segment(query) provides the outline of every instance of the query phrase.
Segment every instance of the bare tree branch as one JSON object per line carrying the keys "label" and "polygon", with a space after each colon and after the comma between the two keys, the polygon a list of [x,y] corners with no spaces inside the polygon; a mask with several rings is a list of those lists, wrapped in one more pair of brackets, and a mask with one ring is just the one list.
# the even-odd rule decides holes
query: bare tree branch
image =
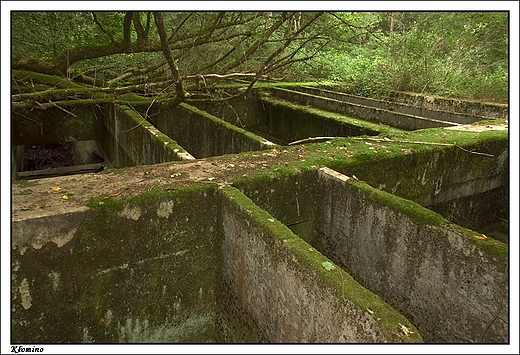
{"label": "bare tree branch", "polygon": [[168,41],[164,25],[162,13],[160,12],[154,12],[154,16],[156,25],[159,33],[163,53],[172,73],[175,84],[177,99],[176,97],[175,103],[177,104],[181,102],[185,99],[185,93],[182,82],[177,65],[173,60],[171,54],[170,50],[168,46]]}
{"label": "bare tree branch", "polygon": [[107,35],[110,39],[112,43],[114,43],[116,42],[114,38],[112,33],[106,29],[104,27],[100,22],[97,16],[96,12],[91,12],[92,15],[95,23],[97,24],[101,31]]}

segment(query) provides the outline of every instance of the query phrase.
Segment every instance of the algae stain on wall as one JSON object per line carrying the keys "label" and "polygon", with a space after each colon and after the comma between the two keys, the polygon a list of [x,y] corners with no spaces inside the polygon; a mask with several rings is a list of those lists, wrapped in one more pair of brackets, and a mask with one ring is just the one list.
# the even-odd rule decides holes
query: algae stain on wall
{"label": "algae stain on wall", "polygon": [[32,297],[30,293],[29,284],[29,283],[26,278],[24,278],[18,288],[19,292],[21,296],[21,304],[24,309],[29,309],[32,305]]}
{"label": "algae stain on wall", "polygon": [[157,215],[162,218],[168,218],[173,212],[174,201],[164,201],[160,203],[157,209]]}
{"label": "algae stain on wall", "polygon": [[142,213],[140,209],[136,207],[129,207],[129,205],[126,205],[123,210],[118,213],[119,216],[137,221],[140,217]]}

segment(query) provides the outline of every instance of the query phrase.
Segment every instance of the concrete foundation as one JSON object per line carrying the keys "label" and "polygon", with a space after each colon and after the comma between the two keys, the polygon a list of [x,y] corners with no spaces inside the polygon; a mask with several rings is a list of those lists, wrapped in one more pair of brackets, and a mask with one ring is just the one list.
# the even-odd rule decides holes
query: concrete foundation
{"label": "concrete foundation", "polygon": [[[337,100],[343,102],[366,106],[409,115],[450,122],[464,124],[468,124],[476,122],[480,120],[487,119],[488,117],[481,116],[474,114],[459,113],[455,111],[443,111],[434,106],[436,109],[431,106],[427,108],[417,104],[413,105],[390,101],[372,99],[358,96],[321,89],[306,87],[301,87],[297,90],[314,95],[321,96]],[[447,104],[443,108],[448,109]],[[477,112],[482,113],[482,111],[478,111]]]}
{"label": "concrete foundation", "polygon": [[[507,134],[474,133],[458,137],[456,132],[430,127],[458,127],[474,113],[455,113],[436,107],[444,116],[426,117],[424,107],[412,112],[407,103],[391,108],[388,103],[315,89],[291,90],[276,88],[248,100],[239,98],[220,106],[194,106],[183,103],[174,109],[158,104],[143,109],[111,104],[81,109],[87,134],[60,115],[45,130],[64,124],[73,134],[65,139],[61,128],[45,140],[99,141],[97,146],[78,144],[78,160],[94,150],[118,170],[101,175],[75,194],[91,196],[88,204],[59,210],[51,200],[68,201],[76,192],[31,191],[39,185],[20,185],[13,197],[29,195],[40,198],[38,211],[24,205],[12,218],[12,343],[417,343],[509,343],[508,235],[498,241],[477,231],[509,216],[509,155]],[[217,183],[213,175],[194,181],[188,171],[176,172],[175,162],[203,170],[218,162],[204,158],[233,154],[237,156],[222,164],[227,169],[239,168],[241,157],[256,151],[261,159],[246,161],[254,175],[243,174]],[[27,126],[14,116],[12,166],[18,173],[24,144],[39,144],[36,125]],[[329,142],[306,146],[280,146],[311,137],[325,137]],[[266,161],[290,150],[293,158],[267,170]],[[109,196],[97,196],[94,186],[112,186],[121,190]],[[114,174],[137,177],[129,184],[114,180]],[[154,177],[138,166],[160,164]],[[125,192],[139,185],[140,193],[126,197]],[[179,178],[184,182],[171,188],[164,183]]]}
{"label": "concrete foundation", "polygon": [[[422,341],[418,331],[405,318],[378,297],[361,286],[330,260],[295,235],[285,226],[255,205],[239,191],[231,187],[220,189],[206,186],[164,194],[143,196],[129,201],[77,212],[74,219],[64,215],[16,221],[13,225],[13,289],[12,338],[15,343],[142,342],[376,342],[411,342]],[[62,229],[48,230],[48,222]]]}

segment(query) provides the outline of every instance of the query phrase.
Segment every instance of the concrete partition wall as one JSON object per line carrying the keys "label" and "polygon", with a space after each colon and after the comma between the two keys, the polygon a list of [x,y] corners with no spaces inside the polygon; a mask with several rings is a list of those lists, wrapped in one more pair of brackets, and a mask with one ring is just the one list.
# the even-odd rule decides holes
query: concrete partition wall
{"label": "concrete partition wall", "polygon": [[409,318],[420,331],[426,342],[478,342],[505,343],[509,342],[508,309],[508,298],[507,245],[450,224],[434,213],[424,209],[413,202],[398,198],[326,168],[319,170],[319,186],[322,196],[319,201],[314,222],[314,246],[349,272],[357,281],[379,295]]}
{"label": "concrete partition wall", "polygon": [[169,137],[162,133],[141,116],[139,113],[124,105],[107,104],[105,111],[104,126],[105,132],[102,145],[106,155],[115,168],[131,166],[156,164],[170,161],[187,160],[195,159],[190,154],[185,151],[183,147],[179,145]]}
{"label": "concrete partition wall", "polygon": [[164,193],[151,192],[127,201],[98,200],[93,202],[97,207],[72,213],[46,217],[39,223],[38,218],[13,222],[12,279],[12,343],[67,343],[214,342],[220,339],[218,306],[221,263],[221,235],[218,226],[218,202],[215,188],[205,186]]}
{"label": "concrete partition wall", "polygon": [[368,164],[362,164],[334,167],[335,170],[350,176],[354,175],[361,180],[366,181],[373,187],[413,201],[442,215],[447,219],[468,228],[477,230],[497,222],[497,217],[508,219],[509,211],[509,147],[507,131],[497,131],[486,135],[482,134],[478,142],[457,146],[441,146],[416,144],[415,153],[387,157],[382,155]]}
{"label": "concrete partition wall", "polygon": [[247,131],[186,103],[182,103],[177,108],[156,107],[150,114],[155,125],[163,132],[183,146],[187,151],[195,157],[199,158],[266,149],[272,148],[274,144],[264,139]]}
{"label": "concrete partition wall", "polygon": [[479,115],[478,113],[471,115],[460,113],[444,111],[437,109],[426,108],[421,106],[415,106],[388,101],[370,98],[322,89],[309,87],[301,87],[296,90],[306,93],[331,98],[339,101],[346,102],[388,110],[411,115],[464,124],[469,124],[486,118]]}
{"label": "concrete partition wall", "polygon": [[428,109],[439,110],[462,113],[464,114],[482,116],[490,118],[508,118],[508,104],[503,104],[488,102],[454,99],[443,97],[415,93],[403,92],[394,92],[391,96],[392,101],[400,102],[406,104],[421,107]]}
{"label": "concrete partition wall", "polygon": [[292,232],[268,213],[260,208],[234,187],[226,187],[220,191],[223,197],[221,214],[223,233],[222,253],[223,257],[222,276],[242,309],[251,316],[261,329],[267,341],[289,343],[295,342],[342,343],[417,342],[422,340],[416,329],[401,315],[375,295],[354,281],[351,276],[336,266],[327,258]]}
{"label": "concrete partition wall", "polygon": [[408,130],[413,130],[437,127],[442,127],[455,126],[458,124],[440,119],[427,118],[370,106],[350,102],[346,102],[331,98],[280,88],[272,88],[273,96],[322,109],[327,111],[334,112],[360,118],[361,119],[391,126],[396,128]]}
{"label": "concrete partition wall", "polygon": [[199,102],[195,103],[196,107],[212,115],[220,118],[229,123],[241,128],[261,126],[267,124],[267,119],[264,108],[261,101],[254,95],[250,95],[246,98],[241,96],[230,99],[220,103],[218,102]]}
{"label": "concrete partition wall", "polygon": [[318,112],[312,112],[305,106],[297,105],[274,98],[266,97],[261,99],[264,107],[267,118],[267,133],[274,136],[278,136],[287,141],[291,142],[312,137],[338,137],[342,137],[366,135],[377,135],[379,131],[341,120],[341,118],[328,116]]}
{"label": "concrete partition wall", "polygon": [[379,296],[411,320],[427,342],[508,342],[508,249],[506,244],[450,223],[441,216],[413,202],[374,188],[365,183],[336,172],[325,167],[318,172],[295,173],[290,176],[274,176],[238,184],[239,188],[257,204],[346,271],[358,282]]}

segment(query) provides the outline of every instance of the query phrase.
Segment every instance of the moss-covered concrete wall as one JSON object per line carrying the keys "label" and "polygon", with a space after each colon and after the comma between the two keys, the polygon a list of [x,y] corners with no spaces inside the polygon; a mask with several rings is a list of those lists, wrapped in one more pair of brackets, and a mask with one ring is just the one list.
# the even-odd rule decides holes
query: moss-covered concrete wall
{"label": "moss-covered concrete wall", "polygon": [[318,88],[306,87],[301,87],[296,90],[314,95],[328,97],[339,101],[346,102],[388,110],[415,116],[430,118],[444,121],[448,121],[463,124],[469,124],[482,119],[486,119],[486,117],[453,112],[429,109],[421,106],[415,106],[388,101],[369,98],[338,92]]}
{"label": "moss-covered concrete wall", "polygon": [[260,137],[197,108],[187,104],[183,103],[175,108],[169,108],[157,106],[152,109],[150,113],[151,118],[155,126],[163,132],[177,141],[194,157],[199,158],[266,149],[273,147],[272,143]]}
{"label": "moss-covered concrete wall", "polygon": [[271,91],[273,95],[277,97],[322,109],[327,111],[334,112],[361,118],[366,120],[391,126],[399,129],[412,130],[439,127],[455,126],[457,124],[447,121],[443,121],[439,119],[426,118],[393,111],[354,103],[346,102],[331,98],[323,97],[287,89],[277,88],[273,88]]}
{"label": "moss-covered concrete wall", "polygon": [[[496,311],[500,311],[503,319],[507,319],[507,245],[450,223],[441,216],[411,201],[383,192],[353,178],[349,179],[345,176],[324,167],[319,173],[313,172],[282,174],[253,179],[241,183],[237,186],[256,203],[288,226],[315,248],[342,267],[364,286],[377,294],[409,318],[427,342],[452,342],[465,341],[508,342],[508,324],[500,320],[492,321]],[[489,322],[494,323],[484,332]],[[292,224],[300,218],[300,224]]]}
{"label": "moss-covered concrete wall", "polygon": [[[422,341],[416,329],[403,317],[373,294],[361,286],[348,275],[310,245],[292,233],[287,227],[260,208],[235,188],[228,187],[221,190],[224,197],[222,204],[222,221],[224,240],[222,245],[223,261],[222,275],[243,309],[260,325],[263,333],[269,342],[304,342],[336,343],[353,342],[357,343],[400,342]],[[411,331],[404,333],[402,326]]]}
{"label": "moss-covered concrete wall", "polygon": [[404,314],[415,324],[427,342],[455,342],[469,339],[474,342],[508,343],[509,339],[507,318],[508,306],[507,245],[491,239],[481,240],[481,235],[460,229],[410,201],[400,199],[325,168],[320,170],[319,185],[322,194],[314,223],[314,229],[316,234],[314,246],[348,271],[359,282],[377,294]]}
{"label": "moss-covered concrete wall", "polygon": [[279,137],[287,142],[291,142],[312,137],[344,137],[365,135],[374,135],[379,134],[377,130],[353,124],[335,117],[320,114],[301,106],[274,98],[262,98],[262,104],[265,109],[265,115],[267,116],[266,129],[268,134]]}
{"label": "moss-covered concrete wall", "polygon": [[184,160],[193,160],[192,156],[173,140],[158,130],[146,120],[136,111],[131,109],[125,105],[107,104],[106,112],[106,116],[104,120],[105,137],[102,144],[106,155],[114,167],[123,167],[141,165],[157,164],[169,161]]}
{"label": "moss-covered concrete wall", "polygon": [[217,305],[221,264],[221,234],[218,229],[217,201],[215,188],[192,188],[187,190],[164,193],[148,193],[127,201],[114,202],[99,200],[105,203],[87,211],[83,221],[60,233],[68,238],[61,244],[57,234],[54,240],[36,240],[49,228],[62,223],[67,226],[68,215],[55,216],[52,224],[35,224],[30,221],[17,221],[13,227],[13,282],[12,341],[16,343],[143,342],[202,342],[218,340],[217,320],[218,316]]}
{"label": "moss-covered concrete wall", "polygon": [[[507,131],[482,134],[479,138],[464,146],[462,141],[459,145],[414,144],[414,154],[402,154],[398,156],[380,156],[370,160],[370,164],[334,165],[334,169],[350,176],[354,175],[374,187],[379,189],[416,202],[441,214],[451,221],[472,229],[478,229],[486,225],[496,223],[496,217],[508,219],[509,203],[509,155]],[[437,131],[430,133],[442,137],[443,131]]]}
{"label": "moss-covered concrete wall", "polygon": [[508,105],[496,103],[476,101],[463,100],[429,95],[425,95],[416,93],[400,92],[394,92],[391,97],[392,101],[400,102],[410,105],[427,108],[428,109],[439,110],[462,113],[469,115],[474,115],[492,118],[508,118]]}
{"label": "moss-covered concrete wall", "polygon": [[267,124],[267,118],[264,109],[260,100],[252,94],[246,98],[240,96],[221,103],[217,102],[197,102],[193,104],[198,108],[224,120],[229,123],[241,128],[260,126]]}

